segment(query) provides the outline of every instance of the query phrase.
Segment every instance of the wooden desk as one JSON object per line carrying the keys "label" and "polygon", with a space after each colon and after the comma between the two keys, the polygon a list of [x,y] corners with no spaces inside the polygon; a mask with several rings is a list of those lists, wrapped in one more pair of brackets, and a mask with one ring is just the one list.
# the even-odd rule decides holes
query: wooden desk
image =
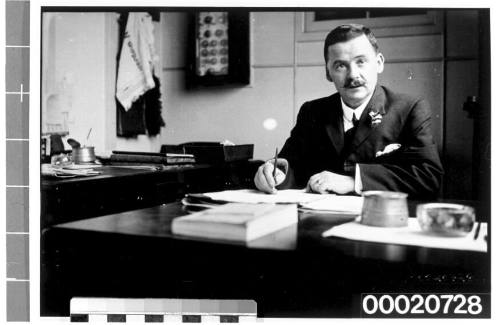
{"label": "wooden desk", "polygon": [[73,296],[241,299],[253,299],[258,302],[258,317],[360,317],[361,293],[425,293],[490,293],[490,255],[484,253],[351,241],[338,238],[322,238],[321,233],[334,225],[351,220],[349,216],[301,215],[299,224],[254,241],[247,245],[216,240],[201,240],[173,235],[170,229],[172,219],[187,213],[178,202],[155,207],[72,222],[50,227],[42,233],[41,306],[42,315],[69,315],[69,299]]}
{"label": "wooden desk", "polygon": [[214,165],[206,164],[198,164],[178,167],[172,166],[165,170],[160,171],[142,170],[104,166],[103,167],[94,168],[102,173],[96,176],[68,178],[42,177],[41,188],[41,224],[42,228],[59,223],[158,205],[163,203],[172,202],[189,192],[193,193],[219,190],[223,188],[234,188],[249,187],[253,182],[253,177],[258,167],[262,162],[257,160],[251,160]]}

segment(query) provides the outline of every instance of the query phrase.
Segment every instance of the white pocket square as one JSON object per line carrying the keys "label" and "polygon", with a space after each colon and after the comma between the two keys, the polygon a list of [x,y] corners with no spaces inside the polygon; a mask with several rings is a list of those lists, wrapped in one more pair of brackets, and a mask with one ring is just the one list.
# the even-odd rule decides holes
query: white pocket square
{"label": "white pocket square", "polygon": [[398,150],[401,146],[402,145],[398,143],[394,143],[388,145],[381,151],[376,152],[376,153],[375,157],[379,157],[383,155],[386,155],[394,151]]}

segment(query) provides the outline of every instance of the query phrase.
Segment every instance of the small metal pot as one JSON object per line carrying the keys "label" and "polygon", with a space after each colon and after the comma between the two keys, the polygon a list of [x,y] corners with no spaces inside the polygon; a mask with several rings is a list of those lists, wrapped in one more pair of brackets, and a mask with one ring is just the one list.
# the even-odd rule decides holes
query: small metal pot
{"label": "small metal pot", "polygon": [[96,159],[95,153],[94,151],[94,147],[82,147],[78,148],[73,148],[72,151],[72,156],[73,162],[77,164],[86,163],[94,163]]}
{"label": "small metal pot", "polygon": [[367,191],[362,193],[363,197],[364,197],[361,218],[361,224],[372,226],[385,227],[403,227],[408,225],[408,217],[409,215],[407,203],[407,193],[384,191]]}

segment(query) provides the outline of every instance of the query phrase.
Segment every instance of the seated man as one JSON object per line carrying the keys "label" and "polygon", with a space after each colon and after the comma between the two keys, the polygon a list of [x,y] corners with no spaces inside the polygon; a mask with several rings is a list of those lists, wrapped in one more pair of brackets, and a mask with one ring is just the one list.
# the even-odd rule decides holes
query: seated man
{"label": "seated man", "polygon": [[259,167],[254,179],[256,187],[263,192],[272,193],[278,188],[308,188],[311,192],[345,194],[370,190],[382,190],[406,192],[410,197],[431,198],[436,196],[440,186],[443,169],[431,131],[431,109],[426,101],[407,95],[397,93],[377,83],[378,74],[384,69],[384,58],[371,31],[362,25],[350,24],[337,27],[326,36],[324,47],[327,79],[335,84],[337,94],[307,102],[301,107],[296,124],[278,156],[277,169],[273,176],[274,158]]}

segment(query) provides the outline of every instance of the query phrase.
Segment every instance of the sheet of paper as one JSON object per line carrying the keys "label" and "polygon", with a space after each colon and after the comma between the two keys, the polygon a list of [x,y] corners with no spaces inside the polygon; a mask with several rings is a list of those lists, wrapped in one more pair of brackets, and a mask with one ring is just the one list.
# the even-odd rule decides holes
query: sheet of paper
{"label": "sheet of paper", "polygon": [[302,204],[301,209],[305,211],[308,210],[312,212],[316,211],[321,212],[341,213],[350,214],[360,215],[362,210],[363,202],[363,197],[357,196],[326,195],[323,195],[321,199],[311,202]]}
{"label": "sheet of paper", "polygon": [[464,237],[447,237],[428,234],[423,232],[420,227],[416,218],[409,218],[409,223],[407,227],[397,227],[393,228],[387,227],[376,227],[363,225],[359,223],[359,218],[358,220],[333,227],[323,233],[323,237],[328,237],[332,236],[362,241],[408,245],[447,249],[465,250],[487,252],[487,244],[484,238],[487,233],[487,224],[483,223],[477,240],[473,239],[474,235],[473,231]]}
{"label": "sheet of paper", "polygon": [[256,190],[246,189],[240,190],[231,190],[225,191],[204,193],[204,195],[214,200],[239,203],[293,203],[300,204],[315,201],[323,198],[323,195],[310,193],[306,193],[305,190],[281,190],[274,194],[268,194]]}

